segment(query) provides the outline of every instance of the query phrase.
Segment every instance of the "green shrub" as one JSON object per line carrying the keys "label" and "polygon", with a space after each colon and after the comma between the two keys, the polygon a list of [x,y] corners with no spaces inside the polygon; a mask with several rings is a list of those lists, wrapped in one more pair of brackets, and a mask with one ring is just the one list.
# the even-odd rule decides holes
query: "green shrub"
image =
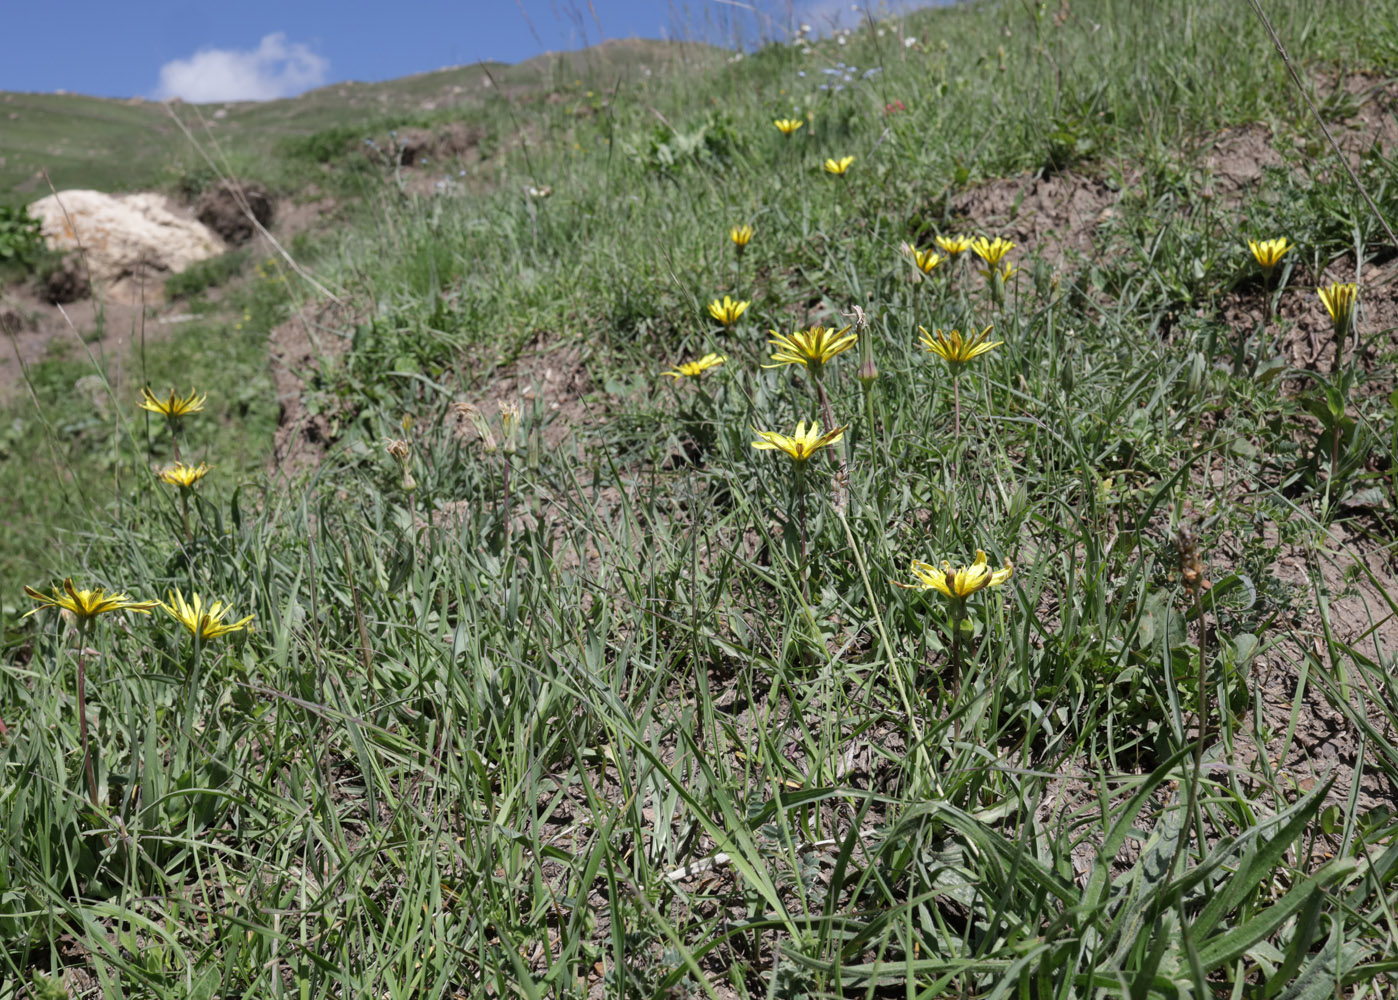
{"label": "green shrub", "polygon": [[171,299],[181,298],[188,299],[210,288],[222,285],[242,270],[246,263],[248,255],[246,250],[228,251],[215,257],[194,263],[184,271],[168,278],[165,283],[165,295]]}
{"label": "green shrub", "polygon": [[43,257],[45,248],[39,222],[28,214],[27,208],[23,206],[0,206],[0,266],[17,266],[26,273],[34,268]]}

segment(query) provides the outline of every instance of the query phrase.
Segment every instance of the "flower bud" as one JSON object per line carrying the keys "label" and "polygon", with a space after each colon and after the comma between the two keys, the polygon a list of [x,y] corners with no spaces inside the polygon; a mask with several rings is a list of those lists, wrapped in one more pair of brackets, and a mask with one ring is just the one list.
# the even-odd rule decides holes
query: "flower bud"
{"label": "flower bud", "polygon": [[861,363],[856,376],[866,391],[872,388],[879,376],[877,366],[871,354]]}

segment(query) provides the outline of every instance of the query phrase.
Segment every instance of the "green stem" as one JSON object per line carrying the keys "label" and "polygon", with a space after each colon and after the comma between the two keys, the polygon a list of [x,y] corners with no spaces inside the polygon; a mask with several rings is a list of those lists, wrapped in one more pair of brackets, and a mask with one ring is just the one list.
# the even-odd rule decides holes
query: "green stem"
{"label": "green stem", "polygon": [[798,572],[800,577],[803,600],[809,616],[809,585],[807,561],[807,543],[805,485],[805,461],[796,461],[795,466],[795,485],[797,493],[797,516],[800,545]]}
{"label": "green stem", "polygon": [[878,436],[874,405],[872,397],[873,393],[872,386],[866,386],[864,390],[864,399],[870,446],[873,459],[871,465],[877,471],[879,464],[879,455],[881,448],[881,442]]}
{"label": "green stem", "polygon": [[954,397],[954,438],[959,442],[961,432],[960,427],[960,413],[959,376],[953,375]]}
{"label": "green stem", "polygon": [[952,638],[953,672],[951,691],[953,706],[959,695],[962,671],[961,648],[960,642],[961,624],[964,614],[964,605],[960,602],[952,602],[952,621],[953,631]]}
{"label": "green stem", "polygon": [[1208,698],[1206,656],[1207,624],[1200,590],[1196,588],[1194,594],[1196,617],[1199,623],[1199,658],[1197,704],[1198,721],[1198,734],[1194,752],[1193,773],[1188,795],[1187,815],[1194,818],[1199,852],[1201,859],[1207,852],[1207,848],[1202,813],[1196,814],[1198,807],[1198,788],[1202,773],[1202,762],[1207,738]]}
{"label": "green stem", "polygon": [[511,458],[507,452],[504,456],[503,476],[504,510],[505,526],[504,524],[504,557],[509,558],[512,531]]}
{"label": "green stem", "polygon": [[79,617],[78,631],[77,672],[77,707],[82,755],[82,767],[86,777],[90,801],[94,809],[98,809],[98,791],[90,751],[86,710],[86,700],[85,639],[87,628],[87,619]]}

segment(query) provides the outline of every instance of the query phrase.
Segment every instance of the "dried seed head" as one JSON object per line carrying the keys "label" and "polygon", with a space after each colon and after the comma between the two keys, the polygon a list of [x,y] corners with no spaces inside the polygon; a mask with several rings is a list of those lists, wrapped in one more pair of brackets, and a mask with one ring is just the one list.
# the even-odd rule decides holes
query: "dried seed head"
{"label": "dried seed head", "polygon": [[1181,528],[1177,533],[1175,543],[1180,562],[1182,583],[1187,594],[1194,598],[1212,586],[1205,574],[1205,567],[1200,553],[1197,535],[1193,528],[1187,526]]}
{"label": "dried seed head", "polygon": [[849,499],[849,486],[850,480],[848,470],[842,467],[832,475],[831,484],[831,501],[840,517],[847,515]]}

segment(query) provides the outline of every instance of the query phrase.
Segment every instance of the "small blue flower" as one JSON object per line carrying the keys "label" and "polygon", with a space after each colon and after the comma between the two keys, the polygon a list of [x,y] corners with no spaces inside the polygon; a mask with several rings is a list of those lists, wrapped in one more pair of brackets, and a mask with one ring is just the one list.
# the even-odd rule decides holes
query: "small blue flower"
{"label": "small blue flower", "polygon": [[806,74],[804,70],[800,70],[802,71],[798,71],[798,77],[803,78],[805,78]]}

